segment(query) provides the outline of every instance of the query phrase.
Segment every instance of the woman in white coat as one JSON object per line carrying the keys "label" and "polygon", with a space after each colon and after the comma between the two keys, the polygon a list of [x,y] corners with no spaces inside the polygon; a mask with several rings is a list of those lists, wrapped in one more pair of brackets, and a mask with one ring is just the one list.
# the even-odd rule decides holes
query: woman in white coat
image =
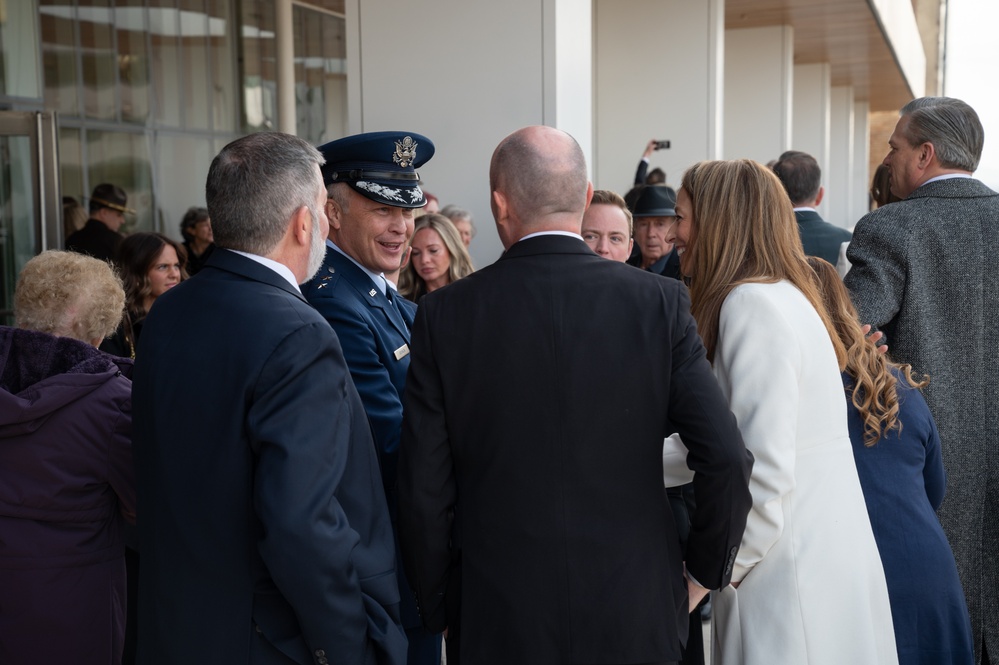
{"label": "woman in white coat", "polygon": [[728,665],[843,665],[847,663],[890,665],[897,662],[892,621],[884,573],[872,531],[853,456],[841,375],[845,352],[829,320],[803,252],[792,207],[780,182],[768,169],[750,160],[701,162],[685,172],[676,203],[677,221],[670,238],[681,254],[681,270],[689,280],[692,310],[713,367],[755,461],[750,482],[754,502],[734,568],[731,586],[713,595],[713,663]]}

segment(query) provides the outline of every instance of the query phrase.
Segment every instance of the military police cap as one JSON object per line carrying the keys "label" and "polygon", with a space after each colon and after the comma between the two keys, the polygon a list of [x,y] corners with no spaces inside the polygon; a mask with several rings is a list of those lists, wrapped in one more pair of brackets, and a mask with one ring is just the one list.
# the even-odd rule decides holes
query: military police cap
{"label": "military police cap", "polygon": [[419,208],[426,205],[426,198],[420,186],[420,178],[416,168],[429,161],[435,150],[434,144],[427,138],[417,133],[396,131],[385,131],[359,134],[332,141],[318,147],[327,162],[321,167],[325,185],[341,182],[349,184],[353,189],[366,198],[392,206],[404,208]]}

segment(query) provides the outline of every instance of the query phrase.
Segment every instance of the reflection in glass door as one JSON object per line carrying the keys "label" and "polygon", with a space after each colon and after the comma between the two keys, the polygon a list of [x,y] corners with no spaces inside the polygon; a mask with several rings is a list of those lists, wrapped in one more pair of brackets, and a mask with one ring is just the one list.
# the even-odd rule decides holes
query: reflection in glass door
{"label": "reflection in glass door", "polygon": [[13,325],[13,297],[17,276],[24,265],[31,257],[46,249],[61,246],[61,227],[55,147],[54,116],[48,113],[0,112],[0,324]]}

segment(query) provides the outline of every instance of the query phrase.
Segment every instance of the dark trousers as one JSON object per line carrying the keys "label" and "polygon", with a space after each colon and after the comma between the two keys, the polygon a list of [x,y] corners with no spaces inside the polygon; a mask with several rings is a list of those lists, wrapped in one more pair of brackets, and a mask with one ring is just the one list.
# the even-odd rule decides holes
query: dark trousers
{"label": "dark trousers", "polygon": [[440,665],[441,659],[441,648],[442,636],[438,634],[431,634],[421,627],[406,630],[408,642],[407,665]]}

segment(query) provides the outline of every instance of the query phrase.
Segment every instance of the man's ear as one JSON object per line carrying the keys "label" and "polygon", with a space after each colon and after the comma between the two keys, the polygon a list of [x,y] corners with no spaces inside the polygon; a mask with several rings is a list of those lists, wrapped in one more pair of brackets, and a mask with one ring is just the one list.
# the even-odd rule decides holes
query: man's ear
{"label": "man's ear", "polygon": [[935,149],[932,143],[928,142],[925,142],[919,146],[919,160],[918,165],[920,169],[924,170],[928,168],[935,158]]}
{"label": "man's ear", "polygon": [[493,190],[492,194],[493,210],[497,223],[509,217],[509,205],[505,196],[503,193],[497,190]]}
{"label": "man's ear", "polygon": [[587,186],[586,203],[584,207],[584,211],[589,208],[592,200],[594,190],[592,182],[588,181]]}
{"label": "man's ear", "polygon": [[820,186],[818,190],[817,196],[816,196],[814,204],[816,207],[820,204],[823,199],[824,195],[824,187]]}
{"label": "man's ear", "polygon": [[297,244],[309,247],[311,243],[312,225],[314,221],[312,214],[307,206],[300,206],[293,215],[292,232]]}
{"label": "man's ear", "polygon": [[327,198],[325,205],[325,212],[329,222],[330,229],[340,230],[342,218],[341,220],[342,211],[338,203],[333,198]]}

